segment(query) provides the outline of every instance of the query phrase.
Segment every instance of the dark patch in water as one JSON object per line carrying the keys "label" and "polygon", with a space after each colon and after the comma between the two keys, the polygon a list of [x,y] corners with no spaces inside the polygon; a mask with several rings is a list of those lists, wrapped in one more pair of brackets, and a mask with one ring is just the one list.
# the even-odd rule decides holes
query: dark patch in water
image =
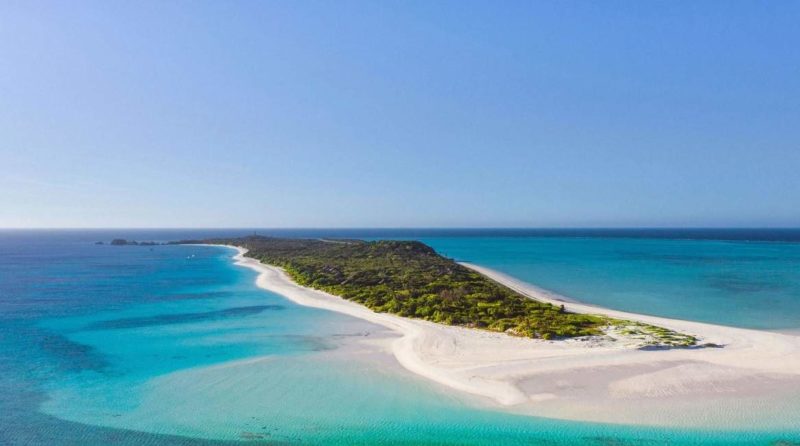
{"label": "dark patch in water", "polygon": [[243,317],[257,314],[269,310],[282,310],[286,307],[279,305],[260,305],[256,306],[238,307],[206,312],[190,313],[166,314],[147,317],[135,318],[127,318],[95,322],[86,326],[86,330],[104,330],[123,329],[176,324],[190,323],[222,319],[233,317]]}
{"label": "dark patch in water", "polygon": [[261,434],[262,433],[245,432],[241,432],[240,434],[240,438],[244,440],[255,440],[264,439],[265,437],[270,435],[269,433]]}
{"label": "dark patch in water", "polygon": [[718,274],[707,276],[706,280],[709,286],[730,293],[755,293],[765,291],[778,291],[787,287],[779,283],[769,281],[749,279],[740,275],[727,273],[725,274]]}
{"label": "dark patch in water", "polygon": [[102,371],[107,368],[109,364],[105,357],[94,348],[90,346],[72,341],[64,336],[50,333],[43,333],[39,339],[40,348],[44,352],[58,359],[57,363],[60,369],[69,372],[75,372],[85,370]]}
{"label": "dark patch in water", "polygon": [[704,264],[723,263],[728,260],[717,258],[697,255],[671,254],[662,254],[638,251],[619,251],[618,256],[622,259],[628,261],[653,261],[680,265],[693,264]]}
{"label": "dark patch in water", "polygon": [[763,256],[739,256],[721,257],[707,256],[692,254],[665,254],[642,251],[618,251],[617,254],[621,259],[628,261],[652,261],[680,265],[716,265],[733,263],[752,262],[761,262],[775,260],[786,260],[782,258]]}

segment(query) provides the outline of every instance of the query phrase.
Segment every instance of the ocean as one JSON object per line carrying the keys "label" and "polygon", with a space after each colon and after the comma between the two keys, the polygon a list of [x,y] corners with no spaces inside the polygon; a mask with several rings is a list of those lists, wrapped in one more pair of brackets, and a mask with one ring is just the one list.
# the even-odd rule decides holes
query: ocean
{"label": "ocean", "polygon": [[[396,367],[391,358],[357,346],[359,340],[392,336],[383,329],[344,315],[303,307],[254,286],[255,273],[231,263],[231,249],[195,246],[114,246],[93,244],[115,238],[158,241],[252,234],[254,230],[68,230],[52,231],[0,230],[0,445],[95,445],[118,444],[175,445],[237,444],[398,444],[653,445],[800,444],[800,428],[791,432],[725,425],[696,430],[574,422],[523,416],[485,408],[470,397],[454,394]],[[577,300],[622,310],[736,326],[772,330],[800,330],[800,231],[794,230],[344,230],[255,230],[258,234],[279,236],[416,239],[426,242],[446,256],[490,267]]]}

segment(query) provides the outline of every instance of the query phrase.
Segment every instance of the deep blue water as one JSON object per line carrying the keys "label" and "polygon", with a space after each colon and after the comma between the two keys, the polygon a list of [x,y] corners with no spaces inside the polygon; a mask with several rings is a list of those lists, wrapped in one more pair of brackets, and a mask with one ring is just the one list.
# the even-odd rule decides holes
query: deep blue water
{"label": "deep blue water", "polygon": [[[336,360],[336,337],[358,335],[363,323],[337,314],[302,307],[253,286],[254,273],[234,266],[226,249],[188,246],[125,247],[97,246],[92,242],[120,237],[141,240],[167,240],[250,234],[252,230],[111,230],[103,231],[0,231],[0,444],[104,445],[109,444],[224,444],[242,441],[318,444],[770,444],[780,441],[800,441],[800,432],[743,431],[731,425],[702,431],[602,425],[522,417],[479,409],[416,378],[373,363],[355,363]],[[448,256],[489,266],[574,298],[614,308],[735,325],[780,329],[800,327],[799,281],[800,231],[732,230],[540,231],[506,230],[258,230],[260,234],[315,237],[414,238],[424,240]],[[250,365],[247,359],[268,358]]]}

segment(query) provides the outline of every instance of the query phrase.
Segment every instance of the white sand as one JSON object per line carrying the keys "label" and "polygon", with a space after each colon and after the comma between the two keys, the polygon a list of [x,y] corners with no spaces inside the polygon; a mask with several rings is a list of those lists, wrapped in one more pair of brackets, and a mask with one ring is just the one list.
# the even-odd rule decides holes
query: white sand
{"label": "white sand", "polygon": [[723,421],[738,426],[797,428],[800,408],[800,336],[727,327],[627,313],[562,300],[557,296],[498,272],[473,265],[465,265],[531,298],[565,305],[572,312],[598,314],[644,322],[697,336],[701,341],[722,344],[724,348],[680,349],[645,351],[634,348],[631,343],[607,338],[573,339],[562,341],[549,341],[520,338],[498,333],[442,325],[380,313],[330,294],[297,285],[281,269],[244,257],[245,250],[237,248],[236,263],[258,272],[257,285],[302,305],[339,312],[384,326],[401,334],[388,346],[397,360],[405,369],[448,387],[484,398],[490,405],[516,412],[569,419],[661,425],[705,426]]}

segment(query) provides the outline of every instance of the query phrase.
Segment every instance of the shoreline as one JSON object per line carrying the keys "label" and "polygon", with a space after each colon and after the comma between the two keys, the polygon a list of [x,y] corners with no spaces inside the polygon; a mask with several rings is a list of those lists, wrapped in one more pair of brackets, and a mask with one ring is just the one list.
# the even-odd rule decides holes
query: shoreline
{"label": "shoreline", "polygon": [[[256,286],[281,295],[299,304],[341,313],[383,326],[401,335],[387,347],[401,367],[446,387],[479,397],[490,408],[521,414],[586,421],[690,427],[713,426],[714,420],[732,420],[762,428],[767,421],[774,427],[793,427],[790,420],[785,421],[768,411],[761,420],[764,405],[793,420],[800,415],[800,404],[792,404],[800,395],[800,337],[787,334],[729,327],[628,313],[575,302],[493,270],[470,264],[462,264],[530,298],[564,305],[568,311],[603,315],[642,322],[697,336],[703,342],[718,344],[724,348],[642,350],[602,337],[550,341],[515,337],[506,334],[446,325],[375,312],[361,305],[327,293],[298,285],[279,268],[245,257],[246,249],[225,245],[213,245],[236,249],[235,264],[257,271]],[[750,405],[759,412],[758,418],[746,408]]]}

